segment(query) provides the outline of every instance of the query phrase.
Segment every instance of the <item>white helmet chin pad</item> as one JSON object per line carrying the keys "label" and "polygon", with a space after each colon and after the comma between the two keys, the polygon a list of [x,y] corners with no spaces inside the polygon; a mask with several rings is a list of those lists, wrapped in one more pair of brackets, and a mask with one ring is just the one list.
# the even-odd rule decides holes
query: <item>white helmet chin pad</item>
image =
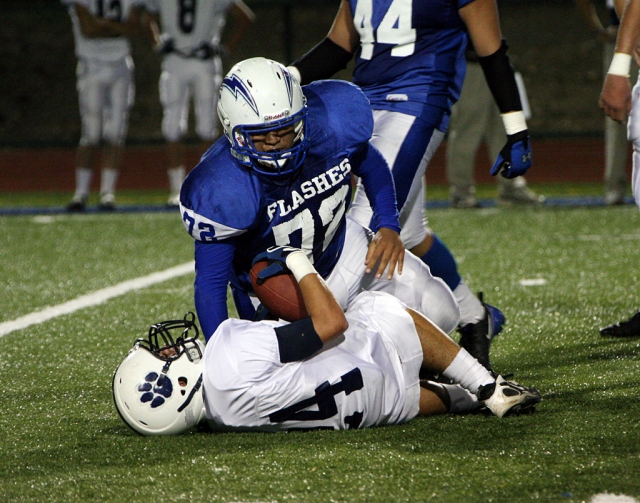
{"label": "white helmet chin pad", "polygon": [[[233,155],[243,164],[266,176],[277,176],[288,175],[296,171],[303,164],[309,145],[306,116],[307,112],[306,101],[299,83],[282,64],[267,59],[258,57],[245,60],[235,65],[225,77],[220,88],[217,111],[226,136],[230,142]],[[259,152],[251,140],[251,134],[264,134],[270,131],[278,131],[293,125],[296,134],[292,148],[271,152]]]}
{"label": "white helmet chin pad", "polygon": [[[198,331],[195,325],[195,316],[189,312],[183,320],[174,320],[155,324],[150,329],[148,339],[138,339],[124,360],[116,370],[113,378],[112,389],[115,406],[125,423],[141,435],[177,435],[185,432],[203,420],[205,415],[204,402],[201,388],[204,346],[198,338]],[[161,350],[170,346],[176,350],[176,356],[165,357],[160,354]],[[182,335],[174,341],[170,331],[183,328]],[[189,337],[188,330],[195,327],[195,336]],[[160,335],[162,342],[157,339]]]}

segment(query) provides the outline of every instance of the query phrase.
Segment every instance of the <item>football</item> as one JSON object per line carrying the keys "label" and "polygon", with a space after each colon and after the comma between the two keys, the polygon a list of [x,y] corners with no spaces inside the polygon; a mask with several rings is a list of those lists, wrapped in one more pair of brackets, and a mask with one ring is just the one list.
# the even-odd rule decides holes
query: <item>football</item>
{"label": "football", "polygon": [[257,284],[257,275],[261,271],[268,265],[268,261],[261,261],[254,264],[250,270],[250,278],[255,293],[262,304],[266,308],[274,315],[286,321],[295,321],[304,318],[308,316],[299,286],[292,273],[273,276],[267,279],[260,285]]}

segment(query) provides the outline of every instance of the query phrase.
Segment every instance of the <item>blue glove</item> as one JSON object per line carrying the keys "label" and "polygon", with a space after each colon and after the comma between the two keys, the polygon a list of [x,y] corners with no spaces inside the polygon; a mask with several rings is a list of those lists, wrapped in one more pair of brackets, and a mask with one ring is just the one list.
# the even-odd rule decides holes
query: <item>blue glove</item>
{"label": "blue glove", "polygon": [[287,274],[291,272],[286,265],[286,259],[291,253],[301,251],[300,249],[288,246],[274,246],[267,249],[267,251],[261,253],[256,256],[252,262],[252,266],[258,262],[267,260],[268,264],[257,276],[256,280],[258,285],[263,284],[266,279],[282,274]]}
{"label": "blue glove", "polygon": [[531,166],[532,162],[532,154],[529,140],[528,129],[512,135],[508,135],[506,144],[501,151],[490,172],[493,177],[499,173],[504,177],[510,179],[524,175]]}

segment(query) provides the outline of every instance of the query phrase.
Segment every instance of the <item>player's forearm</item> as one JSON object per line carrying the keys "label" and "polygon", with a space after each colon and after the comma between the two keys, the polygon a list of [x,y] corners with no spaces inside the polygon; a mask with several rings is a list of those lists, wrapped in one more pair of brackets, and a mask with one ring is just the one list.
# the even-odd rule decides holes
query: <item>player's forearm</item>
{"label": "player's forearm", "polygon": [[502,115],[503,114],[516,111],[522,111],[522,106],[515,77],[515,73],[510,63],[507,51],[508,48],[504,40],[502,44],[496,52],[488,56],[478,58],[488,85]]}
{"label": "player's forearm", "polygon": [[222,321],[228,318],[227,301],[227,287],[229,279],[229,273],[234,250],[232,246],[218,243],[210,244],[196,242],[195,249],[196,274],[194,284],[194,300],[200,324],[207,339],[212,335]]}
{"label": "player's forearm", "polygon": [[293,63],[290,68],[293,67],[292,73],[296,76],[303,86],[316,80],[329,78],[339,71],[345,69],[352,58],[359,43],[359,37],[353,25],[353,21],[347,1],[343,1],[328,36]]}
{"label": "player's forearm", "polygon": [[599,33],[605,30],[597,14],[594,4],[589,0],[575,0],[577,9],[587,24],[590,30],[596,33]]}
{"label": "player's forearm", "polygon": [[615,53],[632,54],[637,40],[640,35],[640,0],[630,0],[626,3],[621,19],[621,23],[618,32]]}
{"label": "player's forearm", "polygon": [[394,181],[391,172],[386,161],[378,149],[373,144],[368,143],[365,152],[354,158],[355,173],[361,177],[365,192],[371,204],[374,214],[375,222],[372,230],[376,231],[383,227],[400,233],[399,215]]}
{"label": "player's forearm", "polygon": [[302,278],[299,283],[305,306],[312,320],[315,331],[324,343],[344,333],[348,325],[345,315],[337,301],[322,278],[316,273],[314,274],[309,274]]}

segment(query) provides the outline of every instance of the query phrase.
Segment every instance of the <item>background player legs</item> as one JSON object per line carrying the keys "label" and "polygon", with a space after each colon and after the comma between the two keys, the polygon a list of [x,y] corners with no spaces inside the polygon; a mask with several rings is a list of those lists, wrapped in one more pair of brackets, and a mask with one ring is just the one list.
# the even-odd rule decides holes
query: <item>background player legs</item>
{"label": "background player legs", "polygon": [[176,207],[179,203],[179,199],[180,189],[186,173],[184,161],[185,155],[185,146],[179,141],[167,141],[167,146],[166,146],[168,162],[168,167],[167,171],[169,183],[169,197],[168,204]]}
{"label": "background player legs", "polygon": [[[627,191],[628,183],[626,172],[626,166],[628,158],[627,124],[617,122],[608,117],[605,117],[605,165],[604,180],[605,204],[610,205],[623,204],[625,195]],[[615,48],[615,42],[606,42],[604,45],[603,72],[606,76]],[[632,81],[634,81],[637,73],[637,67],[632,64]]]}
{"label": "background player legs", "polygon": [[119,168],[122,155],[123,149],[120,145],[107,143],[102,148],[102,164],[100,190],[100,198],[99,209],[106,211],[110,211],[115,209],[115,193],[116,185],[119,173]]}
{"label": "background player legs", "polygon": [[[497,158],[506,141],[506,136],[499,110],[493,99],[480,64],[475,61],[467,59],[467,71],[458,102],[453,106],[449,127],[446,155],[446,170],[450,188],[450,200],[453,208],[469,208],[478,207],[478,202],[475,196],[475,187],[474,174],[476,153],[481,143],[486,144],[491,162]],[[497,175],[496,180],[499,186],[498,203],[508,205],[534,205],[543,202],[543,198],[537,195],[526,186],[526,179],[521,176],[511,180]]]}
{"label": "background player legs", "polygon": [[[483,84],[485,78],[479,64],[468,64],[466,76],[458,102],[453,106],[449,124],[449,129],[446,152],[446,169],[447,177],[450,187],[450,199],[452,207],[459,208],[469,208],[478,206],[478,202],[475,196],[475,183],[473,174],[475,162],[476,152],[483,138],[483,130],[487,127],[489,108],[484,103],[488,100],[492,100],[488,87]],[[506,140],[506,136],[503,131],[499,151]]]}
{"label": "background player legs", "polygon": [[93,170],[95,151],[95,147],[88,145],[81,145],[77,147],[75,176],[76,180],[76,188],[72,200],[66,208],[70,211],[79,211],[83,210],[90,191],[90,186],[93,174]]}

